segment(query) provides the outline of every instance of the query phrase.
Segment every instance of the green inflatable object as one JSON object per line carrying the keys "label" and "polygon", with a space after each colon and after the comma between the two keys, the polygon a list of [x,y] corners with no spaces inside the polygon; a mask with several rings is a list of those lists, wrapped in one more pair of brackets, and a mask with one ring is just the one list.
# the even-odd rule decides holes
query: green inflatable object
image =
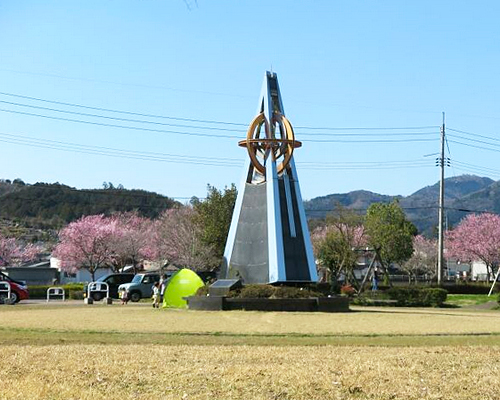
{"label": "green inflatable object", "polygon": [[202,280],[194,271],[187,269],[181,269],[170,278],[165,289],[162,308],[187,308],[187,302],[182,298],[194,295],[199,288],[205,286]]}

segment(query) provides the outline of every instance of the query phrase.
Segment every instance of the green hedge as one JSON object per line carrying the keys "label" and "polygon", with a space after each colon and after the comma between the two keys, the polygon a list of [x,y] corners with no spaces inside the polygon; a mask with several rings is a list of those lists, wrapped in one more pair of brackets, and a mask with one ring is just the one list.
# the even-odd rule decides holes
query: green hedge
{"label": "green hedge", "polygon": [[[492,284],[484,283],[466,282],[468,283],[461,283],[451,284],[445,283],[442,287],[450,294],[488,294]],[[495,285],[494,291],[498,293],[499,285]]]}
{"label": "green hedge", "polygon": [[46,299],[47,295],[47,289],[51,287],[62,287],[65,291],[65,295],[67,299],[72,299],[79,300],[83,299],[83,284],[75,283],[63,285],[35,285],[29,286],[29,294],[31,299]]}
{"label": "green hedge", "polygon": [[446,300],[448,292],[446,290],[439,288],[402,287],[395,287],[388,290],[387,293],[391,300],[396,300],[398,306],[427,306],[438,307],[443,305]]}

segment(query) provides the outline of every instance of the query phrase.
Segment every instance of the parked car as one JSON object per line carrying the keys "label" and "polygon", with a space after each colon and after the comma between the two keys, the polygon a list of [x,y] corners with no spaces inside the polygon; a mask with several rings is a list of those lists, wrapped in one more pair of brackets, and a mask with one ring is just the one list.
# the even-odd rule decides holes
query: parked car
{"label": "parked car", "polygon": [[[24,300],[29,299],[29,291],[26,282],[12,279],[7,275],[1,272],[0,273],[0,281],[6,281],[10,283],[11,289],[11,300],[14,304],[20,301],[20,300]],[[0,298],[4,299],[4,298],[8,296],[4,292],[0,293]]]}
{"label": "parked car", "polygon": [[141,273],[135,275],[131,282],[123,284],[118,287],[118,291],[126,290],[128,293],[128,298],[134,302],[138,302],[142,298],[148,298],[152,296],[152,288],[155,282],[159,282],[160,278],[160,273]]}
{"label": "parked car", "polygon": [[[118,287],[122,284],[127,283],[132,281],[135,275],[131,273],[115,273],[103,276],[97,279],[96,282],[106,282],[109,286],[109,296],[112,298],[118,298]],[[100,291],[92,291],[91,297],[95,301],[99,301],[106,297],[106,290]],[[84,296],[87,296],[88,285],[84,285]]]}

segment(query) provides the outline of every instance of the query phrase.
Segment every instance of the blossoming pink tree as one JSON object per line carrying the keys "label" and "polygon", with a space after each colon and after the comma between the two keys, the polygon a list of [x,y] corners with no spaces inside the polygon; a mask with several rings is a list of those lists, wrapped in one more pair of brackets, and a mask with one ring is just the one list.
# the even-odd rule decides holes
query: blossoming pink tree
{"label": "blossoming pink tree", "polygon": [[138,216],[136,213],[120,213],[108,219],[109,223],[114,223],[116,227],[111,243],[113,255],[113,265],[117,271],[130,263],[133,267],[135,272],[137,272],[137,266],[141,261],[153,259],[154,255],[154,245],[153,247],[154,235],[153,222],[146,218]]}
{"label": "blossoming pink tree", "polygon": [[24,245],[14,238],[7,238],[0,234],[0,266],[8,266],[17,265],[21,263],[31,261],[35,259],[40,251],[38,247],[32,244]]}
{"label": "blossoming pink tree", "polygon": [[54,251],[53,255],[61,260],[61,265],[62,269],[68,272],[74,272],[79,269],[85,269],[89,271],[94,281],[96,270],[112,264],[113,260],[113,241],[117,228],[117,224],[116,220],[111,220],[103,215],[93,215],[91,216],[85,216],[71,223],[60,231],[59,236],[59,242]]}
{"label": "blossoming pink tree", "polygon": [[494,214],[487,213],[478,215],[471,214],[464,218],[456,228],[446,234],[446,257],[453,258],[464,261],[471,261],[478,260],[486,263],[488,280],[498,267],[500,260],[500,216]]}
{"label": "blossoming pink tree", "polygon": [[170,262],[180,266],[192,269],[196,271],[204,271],[209,270],[217,264],[217,260],[215,260],[214,249],[202,241],[202,237],[203,231],[200,225],[195,222],[195,211],[189,207],[183,207],[176,209],[169,209],[162,214],[155,224],[155,239],[154,239],[156,258],[165,262]]}
{"label": "blossoming pink tree", "polygon": [[401,265],[402,270],[408,274],[409,282],[411,282],[412,277],[416,281],[416,276],[420,274],[425,274],[431,279],[436,275],[437,265],[437,240],[433,239],[428,239],[421,235],[418,235],[413,238],[413,253],[410,259],[405,262]]}
{"label": "blossoming pink tree", "polygon": [[345,212],[340,218],[330,218],[327,222],[326,226],[316,228],[311,234],[311,238],[315,255],[320,263],[320,275],[323,282],[330,282],[333,288],[337,287],[337,282],[341,274],[344,273],[347,280],[355,281],[353,270],[356,264],[358,256],[357,248],[366,246],[366,236],[364,227],[361,223],[361,218],[354,214]]}

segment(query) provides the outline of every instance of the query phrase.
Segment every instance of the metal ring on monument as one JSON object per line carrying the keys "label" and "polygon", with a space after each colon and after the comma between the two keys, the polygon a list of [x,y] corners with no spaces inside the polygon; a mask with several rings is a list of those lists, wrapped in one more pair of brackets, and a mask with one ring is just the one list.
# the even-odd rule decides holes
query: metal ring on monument
{"label": "metal ring on monument", "polygon": [[269,124],[264,114],[265,113],[261,113],[256,116],[250,125],[247,134],[247,139],[245,142],[251,161],[253,165],[261,174],[265,175],[265,168],[262,164],[257,157],[257,151],[260,150],[259,142],[252,139],[259,139],[257,135],[260,130],[261,126],[264,125],[266,138],[267,139],[270,137]]}
{"label": "metal ring on monument", "polygon": [[283,115],[279,113],[274,113],[273,118],[273,123],[277,123],[280,127],[281,134],[285,133],[285,137],[278,140],[283,144],[280,147],[280,154],[275,154],[276,158],[281,157],[279,156],[284,155],[283,161],[278,165],[277,169],[278,175],[285,170],[288,165],[293,153],[294,147],[300,147],[301,143],[295,141],[294,131],[292,126],[288,119]]}

